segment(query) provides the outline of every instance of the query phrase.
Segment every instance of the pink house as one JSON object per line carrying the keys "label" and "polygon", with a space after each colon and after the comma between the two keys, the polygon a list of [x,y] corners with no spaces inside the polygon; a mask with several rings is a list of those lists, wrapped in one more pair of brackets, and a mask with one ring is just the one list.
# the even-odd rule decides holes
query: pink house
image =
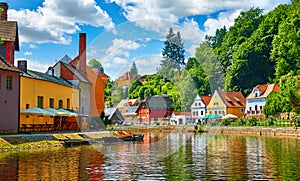
{"label": "pink house", "polygon": [[16,132],[18,131],[19,115],[19,110],[20,90],[20,70],[13,65],[9,63],[1,57],[0,58],[0,118],[0,132]]}
{"label": "pink house", "polygon": [[4,2],[0,2],[0,6],[3,10],[0,16],[0,35],[2,42],[0,45],[0,118],[0,132],[18,132],[19,112],[20,88],[20,70],[14,66],[14,51],[19,49],[18,29],[17,22],[13,21],[7,21],[7,15],[8,5]]}

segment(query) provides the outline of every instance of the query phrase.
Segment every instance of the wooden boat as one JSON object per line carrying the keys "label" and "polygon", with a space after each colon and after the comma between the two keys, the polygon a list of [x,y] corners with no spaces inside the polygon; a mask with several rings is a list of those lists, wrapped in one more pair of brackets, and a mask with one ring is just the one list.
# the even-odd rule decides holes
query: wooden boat
{"label": "wooden boat", "polygon": [[120,139],[124,141],[143,141],[144,135],[142,134],[135,134],[129,131],[116,131],[112,134],[115,136]]}

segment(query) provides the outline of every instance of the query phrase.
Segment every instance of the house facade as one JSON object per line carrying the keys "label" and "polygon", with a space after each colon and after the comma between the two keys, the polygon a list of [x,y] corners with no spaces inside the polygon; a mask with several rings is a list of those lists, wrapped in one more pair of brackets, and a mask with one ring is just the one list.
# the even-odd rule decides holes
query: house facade
{"label": "house facade", "polygon": [[265,106],[267,98],[272,92],[279,92],[280,90],[280,89],[279,85],[275,84],[265,84],[263,85],[258,85],[254,87],[251,93],[247,96],[246,101],[246,106],[245,113],[248,115],[260,115],[264,114],[262,112],[264,106]]}
{"label": "house facade", "polygon": [[20,89],[20,75],[21,71],[1,57],[0,58],[0,117],[1,115],[0,124],[0,132],[17,132],[19,127],[19,111]]}
{"label": "house facade", "polygon": [[147,124],[160,124],[160,122],[164,122],[168,123],[171,116],[173,112],[172,102],[168,96],[166,95],[159,95],[148,97],[140,103],[137,109],[137,115],[138,123]]}
{"label": "house facade", "polygon": [[0,2],[0,8],[2,8],[2,11],[0,15],[0,35],[2,42],[0,45],[0,117],[1,115],[0,124],[0,132],[17,132],[19,128],[19,111],[20,89],[20,75],[21,71],[14,66],[14,51],[19,51],[19,44],[18,29],[17,22],[13,21],[7,21],[7,17],[8,5],[4,2]]}
{"label": "house facade", "polygon": [[191,112],[178,112],[174,111],[171,116],[170,120],[170,124],[173,125],[179,125],[194,124],[195,122],[196,121],[192,119]]}
{"label": "house facade", "polygon": [[131,81],[134,77],[138,77],[136,78],[140,79],[140,76],[132,72],[126,72],[120,76],[115,82],[115,85],[119,87],[128,88],[131,86]]}
{"label": "house facade", "polygon": [[[79,110],[79,95],[80,91],[78,87],[75,86],[69,82],[59,77],[57,77],[53,74],[44,73],[30,70],[27,69],[27,61],[23,60],[18,62],[18,66],[22,73],[20,84],[20,110],[25,110],[31,108],[38,107],[45,110],[49,108],[56,109],[61,109],[59,108],[70,110]],[[20,114],[20,128],[24,125],[36,124],[47,125],[45,124],[54,125],[56,117],[43,116],[39,116],[24,114]],[[70,120],[72,118],[67,118],[72,122],[76,122],[76,120]]]}
{"label": "house facade", "polygon": [[244,114],[244,113],[246,105],[246,100],[242,94],[241,92],[235,92],[219,91],[215,91],[208,105],[208,114],[217,114],[223,116],[227,114],[231,114],[235,115],[239,118],[245,115]]}
{"label": "house facade", "polygon": [[116,107],[120,110],[121,114],[125,117],[125,115],[132,106],[137,106],[138,104],[137,99],[122,99]]}
{"label": "house facade", "polygon": [[191,115],[194,120],[197,120],[202,118],[206,115],[207,109],[207,107],[211,99],[211,96],[200,96],[197,94],[194,100],[194,101],[191,106]]}

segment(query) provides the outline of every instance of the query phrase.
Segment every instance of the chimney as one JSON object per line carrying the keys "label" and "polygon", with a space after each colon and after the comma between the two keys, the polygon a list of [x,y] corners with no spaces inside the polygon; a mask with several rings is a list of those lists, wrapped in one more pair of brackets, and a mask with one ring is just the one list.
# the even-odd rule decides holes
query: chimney
{"label": "chimney", "polygon": [[27,61],[25,60],[19,60],[18,63],[18,68],[24,72],[27,72]]}
{"label": "chimney", "polygon": [[80,33],[79,36],[79,69],[80,73],[86,77],[86,34],[84,33]]}
{"label": "chimney", "polygon": [[3,2],[0,2],[0,8],[2,8],[2,10],[0,20],[8,21],[7,20],[7,13],[8,7],[7,3]]}

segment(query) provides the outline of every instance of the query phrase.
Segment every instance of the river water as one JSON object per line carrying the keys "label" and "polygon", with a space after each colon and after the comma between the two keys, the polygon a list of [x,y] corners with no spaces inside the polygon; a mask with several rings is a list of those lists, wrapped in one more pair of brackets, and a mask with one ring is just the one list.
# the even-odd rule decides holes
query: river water
{"label": "river water", "polygon": [[256,137],[229,135],[193,134],[188,133],[160,132],[145,132],[144,142],[109,143],[67,148],[56,148],[16,152],[12,152],[0,153],[0,180],[103,180],[258,180],[262,179],[271,180],[300,180],[300,139],[291,138]]}

